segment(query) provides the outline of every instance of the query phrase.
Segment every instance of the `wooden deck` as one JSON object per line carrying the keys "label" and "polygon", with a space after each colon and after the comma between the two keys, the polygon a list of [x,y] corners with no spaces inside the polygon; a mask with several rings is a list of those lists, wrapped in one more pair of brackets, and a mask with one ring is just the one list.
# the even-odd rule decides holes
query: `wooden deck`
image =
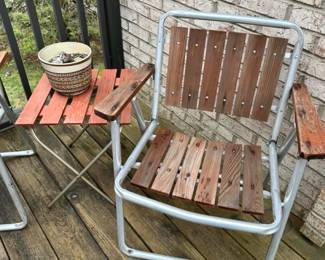
{"label": "wooden deck", "polygon": [[[0,259],[127,259],[119,251],[116,240],[116,231],[115,208],[90,189],[87,185],[81,182],[74,186],[50,211],[46,206],[54,197],[73,177],[72,173],[46,153],[43,149],[39,149],[39,155],[28,158],[19,158],[7,160],[7,164],[21,192],[29,219],[28,227],[21,231],[0,233]],[[270,238],[261,236],[195,225],[126,203],[125,207],[126,221],[126,230],[130,246],[146,250],[193,259],[262,259],[265,255]],[[75,167],[80,168],[92,159],[109,137],[107,127],[91,126],[73,148],[69,149],[66,145],[79,130],[79,126],[57,126],[50,128],[43,127],[37,130],[38,135],[49,144],[59,154],[72,163]],[[287,226],[287,230],[279,249],[277,259],[324,259],[325,251],[324,247],[320,249],[314,246],[297,231],[301,223],[296,217],[292,216]],[[89,170],[90,179],[95,183],[113,199],[114,195],[113,186],[112,161],[109,151]],[[253,217],[247,214],[239,215],[235,212],[225,211],[211,207],[204,207],[178,200],[170,203],[198,212],[205,212],[211,214],[226,215],[254,221]],[[23,149],[24,145],[13,128],[0,135],[0,151]],[[122,139],[123,159],[127,157],[140,135],[133,121],[132,126],[124,127]],[[0,222],[6,221],[9,215],[17,215],[11,208],[11,203],[0,181]],[[144,194],[143,190],[127,184],[130,188]],[[265,219],[270,216],[270,211],[266,211]],[[160,198],[167,202],[168,198]],[[147,194],[154,197],[159,195]]]}

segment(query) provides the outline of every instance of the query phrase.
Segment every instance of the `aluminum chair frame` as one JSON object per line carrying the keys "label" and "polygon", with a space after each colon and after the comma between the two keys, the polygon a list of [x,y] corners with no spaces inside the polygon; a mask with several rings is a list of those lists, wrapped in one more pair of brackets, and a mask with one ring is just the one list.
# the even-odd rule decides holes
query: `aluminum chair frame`
{"label": "aluminum chair frame", "polygon": [[[121,162],[120,125],[118,120],[111,121],[111,130],[115,183],[118,242],[121,251],[127,255],[133,257],[147,259],[182,259],[149,252],[142,251],[131,248],[126,244],[125,239],[123,204],[123,199],[131,202],[180,219],[186,220],[195,223],[216,227],[229,229],[265,235],[273,235],[266,259],[274,259],[299,187],[307,162],[307,160],[298,157],[297,162],[285,194],[283,202],[280,197],[279,178],[278,169],[282,159],[292,144],[295,136],[294,129],[291,130],[287,138],[282,146],[278,148],[277,144],[282,122],[297,69],[298,63],[303,47],[303,32],[297,25],[289,21],[272,19],[241,16],[226,15],[194,11],[182,11],[174,10],[168,12],[161,17],[159,23],[156,55],[155,72],[154,91],[152,103],[151,120],[145,129],[141,129],[143,134],[136,146],[123,166]],[[163,50],[165,39],[165,22],[168,17],[186,18],[265,26],[270,27],[288,29],[294,30],[297,34],[297,40],[291,58],[290,65],[282,95],[277,109],[275,122],[269,142],[269,172],[271,184],[270,196],[272,200],[273,222],[267,224],[244,221],[206,215],[192,212],[169,205],[132,192],[122,187],[123,182],[131,170],[139,165],[137,159],[148,141],[152,139],[155,130],[158,124],[158,114],[159,98],[161,90],[161,73]],[[140,127],[143,128],[144,121],[141,115],[136,112],[137,119]]]}
{"label": "aluminum chair frame", "polygon": [[[20,133],[24,140],[32,149],[21,151],[0,152],[0,176],[3,180],[4,184],[7,189],[20,218],[20,221],[15,223],[6,223],[0,224],[0,231],[11,231],[23,229],[28,224],[27,214],[21,201],[18,194],[16,186],[12,177],[3,159],[8,158],[19,157],[30,156],[35,154],[35,148],[33,144],[29,138],[22,129],[17,129],[22,133]],[[0,104],[5,114],[12,123],[14,123],[16,119],[16,115],[14,113],[9,107],[5,99],[0,95]]]}

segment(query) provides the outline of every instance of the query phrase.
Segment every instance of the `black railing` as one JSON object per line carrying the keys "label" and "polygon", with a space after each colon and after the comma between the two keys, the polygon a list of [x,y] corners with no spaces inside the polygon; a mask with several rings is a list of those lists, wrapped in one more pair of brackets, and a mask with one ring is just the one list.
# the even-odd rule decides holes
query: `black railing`
{"label": "black railing", "polygon": [[[124,64],[121,25],[119,0],[97,0],[97,10],[102,49],[105,68],[123,68]],[[31,90],[24,65],[16,39],[5,3],[5,0],[0,0],[0,14],[7,37],[10,48],[15,61],[20,78],[26,97],[29,98],[31,94]],[[34,36],[36,46],[39,50],[44,47],[44,43],[35,5],[33,0],[25,0],[26,7]],[[59,0],[51,0],[51,4],[53,9],[59,41],[67,41],[67,34]],[[84,4],[84,0],[76,0],[76,5],[78,16],[82,42],[89,45],[89,39],[87,23]]]}

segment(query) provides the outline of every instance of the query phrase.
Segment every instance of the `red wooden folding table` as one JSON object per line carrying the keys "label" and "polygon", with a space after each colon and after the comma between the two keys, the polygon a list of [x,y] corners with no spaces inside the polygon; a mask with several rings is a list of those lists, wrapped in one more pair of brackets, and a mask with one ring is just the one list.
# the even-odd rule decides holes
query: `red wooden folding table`
{"label": "red wooden folding table", "polygon": [[[32,95],[25,106],[23,110],[16,121],[16,125],[24,127],[29,130],[36,141],[45,149],[73,172],[77,176],[47,205],[50,207],[80,178],[110,202],[112,203],[111,199],[93,184],[83,176],[87,171],[111,145],[111,141],[80,171],[77,170],[47,146],[44,142],[39,139],[34,130],[35,125],[47,127],[51,125],[83,125],[82,129],[69,145],[70,147],[75,142],[90,125],[106,125],[108,121],[95,115],[94,110],[94,106],[104,98],[112,91],[120,85],[119,83],[125,80],[132,74],[132,70],[128,69],[105,69],[101,71],[92,70],[92,78],[90,86],[85,92],[79,95],[70,97],[65,96],[53,90],[45,73],[42,76]],[[132,106],[125,107],[120,117],[121,124],[129,124],[131,119],[131,114]]]}

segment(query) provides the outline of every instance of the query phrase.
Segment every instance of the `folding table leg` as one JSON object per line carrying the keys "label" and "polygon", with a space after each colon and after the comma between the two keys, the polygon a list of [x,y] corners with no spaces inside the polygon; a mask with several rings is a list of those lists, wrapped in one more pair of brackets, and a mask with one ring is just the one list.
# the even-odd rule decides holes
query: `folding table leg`
{"label": "folding table leg", "polygon": [[307,164],[307,160],[302,158],[299,158],[295,166],[295,168],[290,180],[285,196],[283,204],[282,216],[282,220],[278,231],[273,235],[271,243],[267,254],[266,259],[270,260],[274,259],[276,254],[282,237],[285,229],[286,224],[288,219],[297,193],[299,188],[299,186],[303,176],[305,168]]}
{"label": "folding table leg", "polygon": [[40,140],[33,129],[34,128],[30,128],[31,133],[35,140],[46,150],[63,164],[73,172],[76,176],[55,198],[49,203],[48,208],[52,207],[55,202],[66,193],[69,188],[79,179],[81,179],[108,201],[112,204],[114,204],[112,200],[102,191],[94,184],[88,180],[88,179],[83,176],[87,171],[99,158],[101,156],[106,152],[111,145],[110,141],[101,151],[96,157],[94,157],[82,171],[78,171],[74,168],[72,166],[59,156],[51,149],[44,143]]}
{"label": "folding table leg", "polygon": [[73,138],[71,142],[69,142],[68,146],[71,147],[72,147],[74,143],[78,140],[83,133],[88,129],[89,125],[84,125],[86,126],[83,126],[79,133]]}

